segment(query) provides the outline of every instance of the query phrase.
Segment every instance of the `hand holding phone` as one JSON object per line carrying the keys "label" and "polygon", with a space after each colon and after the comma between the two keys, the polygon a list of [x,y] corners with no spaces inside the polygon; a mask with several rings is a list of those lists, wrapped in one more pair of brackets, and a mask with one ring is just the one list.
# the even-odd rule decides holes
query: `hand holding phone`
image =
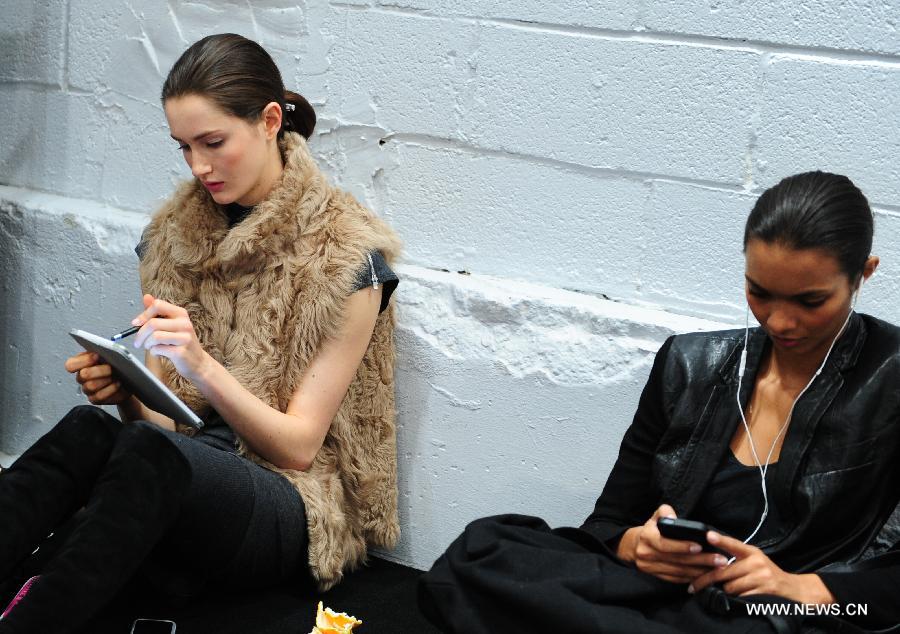
{"label": "hand holding phone", "polygon": [[670,529],[662,525],[670,521],[661,522],[665,518],[676,518],[676,512],[670,504],[662,503],[644,524],[631,527],[622,534],[616,547],[616,554],[623,562],[632,564],[639,570],[667,582],[688,584],[715,568],[726,566],[730,556],[713,552],[702,552],[703,545],[707,545],[705,530],[711,527],[696,524],[688,525],[694,530],[687,535],[697,539],[690,541],[667,537],[662,532]]}
{"label": "hand holding phone", "polygon": [[713,531],[724,534],[717,529],[701,522],[677,518],[662,517],[657,520],[657,526],[661,535],[668,539],[687,541],[699,544],[703,552],[707,552],[720,554],[730,559],[732,554],[712,546],[708,542],[706,536],[708,531]]}

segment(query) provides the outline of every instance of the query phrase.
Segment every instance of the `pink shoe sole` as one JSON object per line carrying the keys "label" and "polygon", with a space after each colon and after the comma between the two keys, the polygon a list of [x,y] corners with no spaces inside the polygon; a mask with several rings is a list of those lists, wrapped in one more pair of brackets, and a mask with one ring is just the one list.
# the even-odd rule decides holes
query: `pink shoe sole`
{"label": "pink shoe sole", "polygon": [[33,584],[38,578],[40,576],[33,576],[25,582],[22,587],[8,605],[0,616],[0,620],[3,620],[12,610],[27,594]]}

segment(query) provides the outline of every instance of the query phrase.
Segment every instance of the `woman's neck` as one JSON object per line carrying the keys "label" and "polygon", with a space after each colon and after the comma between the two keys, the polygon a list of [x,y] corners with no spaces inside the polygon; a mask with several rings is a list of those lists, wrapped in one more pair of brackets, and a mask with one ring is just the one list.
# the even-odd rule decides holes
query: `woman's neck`
{"label": "woman's neck", "polygon": [[800,389],[808,383],[814,374],[824,362],[826,357],[835,346],[847,327],[846,322],[834,339],[827,339],[817,348],[802,355],[791,354],[774,346],[770,348],[769,358],[761,369],[777,377],[783,386],[790,387],[799,385]]}
{"label": "woman's neck", "polygon": [[246,194],[235,202],[245,207],[253,207],[267,197],[272,189],[281,177],[284,170],[282,156],[276,140],[269,147],[269,160],[267,160],[259,179],[252,189]]}
{"label": "woman's neck", "polygon": [[820,354],[810,354],[800,357],[784,354],[773,348],[769,356],[768,363],[761,369],[764,375],[768,375],[776,379],[786,390],[798,392],[806,386],[823,361],[826,350],[822,350]]}

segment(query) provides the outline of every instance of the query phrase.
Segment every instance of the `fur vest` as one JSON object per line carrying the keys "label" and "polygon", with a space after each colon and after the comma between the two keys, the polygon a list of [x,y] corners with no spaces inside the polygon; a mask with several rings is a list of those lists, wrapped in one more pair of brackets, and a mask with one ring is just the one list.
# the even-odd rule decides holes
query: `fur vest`
{"label": "fur vest", "polygon": [[[297,133],[287,133],[279,144],[286,168],[268,196],[242,222],[229,229],[226,215],[197,180],[184,183],[153,217],[144,234],[145,248],[139,273],[143,291],[187,309],[203,348],[234,375],[247,390],[282,413],[321,344],[341,327],[343,307],[369,251],[380,250],[389,264],[397,257],[401,245],[392,230],[351,196],[329,185],[311,157],[305,142]],[[256,462],[285,476],[297,489],[305,502],[308,524],[310,569],[323,591],[338,582],[344,572],[365,560],[367,545],[392,548],[398,539],[394,389],[393,301],[378,317],[369,347],[311,468],[306,472],[275,468],[241,444],[241,452]],[[166,384],[202,418],[211,408],[194,385],[179,375],[169,360],[162,358]]]}

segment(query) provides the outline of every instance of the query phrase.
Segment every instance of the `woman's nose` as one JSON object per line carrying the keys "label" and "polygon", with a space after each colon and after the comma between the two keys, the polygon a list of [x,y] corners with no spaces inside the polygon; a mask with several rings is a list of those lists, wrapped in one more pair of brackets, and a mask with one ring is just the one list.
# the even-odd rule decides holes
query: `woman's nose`
{"label": "woman's nose", "polygon": [[193,151],[185,156],[192,173],[196,178],[201,178],[211,172],[211,162],[207,159],[202,151]]}
{"label": "woman's nose", "polygon": [[195,177],[200,178],[207,174],[209,174],[211,170],[211,166],[208,162],[201,160],[195,160],[191,162],[191,169],[192,173]]}
{"label": "woman's nose", "polygon": [[796,327],[797,321],[793,315],[789,310],[782,308],[776,308],[770,312],[766,325],[768,332],[777,336],[786,336],[791,334],[792,330]]}

